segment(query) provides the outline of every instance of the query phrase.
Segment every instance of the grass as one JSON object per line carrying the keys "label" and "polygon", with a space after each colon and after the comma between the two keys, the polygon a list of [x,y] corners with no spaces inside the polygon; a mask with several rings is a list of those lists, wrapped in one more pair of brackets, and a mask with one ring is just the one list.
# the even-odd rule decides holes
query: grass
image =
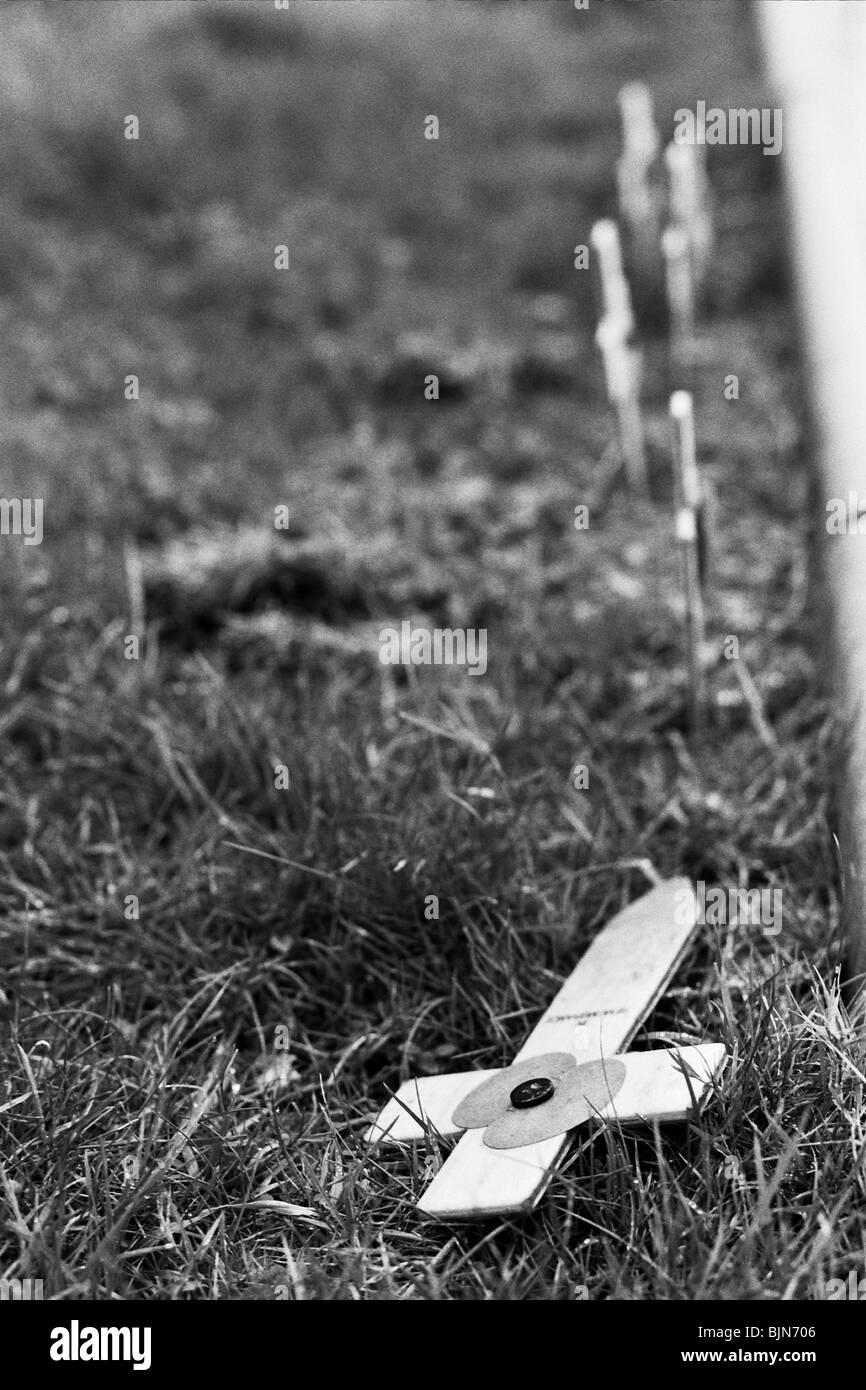
{"label": "grass", "polygon": [[[635,503],[619,476],[592,337],[596,310],[572,249],[612,206],[618,84],[642,76],[655,87],[660,121],[698,100],[764,105],[753,40],[738,4],[389,6],[386,26],[373,6],[115,5],[70,1],[7,7],[0,72],[0,172],[10,197],[0,223],[1,381],[6,495],[45,496],[45,542],[37,549],[6,538],[2,550],[0,877],[4,1049],[0,1077],[0,1271],[42,1279],[50,1298],[598,1299],[823,1297],[827,1280],[864,1268],[862,1070],[836,978],[840,893],[832,835],[836,738],[823,679],[824,598],[812,559],[810,471],[772,162],[751,149],[712,151],[719,243],[695,386],[701,461],[715,497],[714,553],[707,603],[711,637],[738,636],[741,661],[715,663],[711,727],[699,743],[687,735],[677,560],[671,538],[664,328],[651,292],[643,300],[653,503]],[[717,1097],[700,1119],[660,1135],[607,1132],[578,1148],[531,1219],[447,1230],[425,1227],[412,1205],[442,1155],[369,1156],[360,1136],[387,1089],[412,1074],[505,1064],[595,931],[661,873],[783,890],[783,931],[710,927],[636,1045],[723,1038],[733,1058]],[[407,618],[489,629],[489,669],[484,679],[433,668],[394,673],[378,664],[378,628]],[[429,111],[443,122],[439,144],[420,138]],[[571,789],[574,762],[590,765],[590,790]],[[444,384],[438,404],[422,399],[426,371]],[[127,113],[142,121],[138,143],[119,136]],[[277,243],[290,246],[290,272],[272,269]],[[723,399],[727,373],[740,375],[741,400]],[[574,531],[575,505],[590,505],[590,530]],[[141,379],[140,401],[123,399],[128,372]],[[140,637],[139,661],[123,659],[128,633]],[[289,768],[289,789],[275,790],[274,765]]]}

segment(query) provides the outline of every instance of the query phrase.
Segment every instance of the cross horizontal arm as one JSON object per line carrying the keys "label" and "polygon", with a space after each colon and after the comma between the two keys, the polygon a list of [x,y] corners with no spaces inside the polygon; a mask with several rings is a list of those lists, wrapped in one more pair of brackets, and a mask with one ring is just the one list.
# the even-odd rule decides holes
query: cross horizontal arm
{"label": "cross horizontal arm", "polygon": [[[676,1049],[620,1054],[614,1059],[625,1065],[625,1080],[612,1102],[598,1111],[599,1119],[615,1119],[621,1123],[660,1122],[681,1118],[690,1112],[693,1097],[699,1105],[724,1060],[725,1049],[720,1043]],[[364,1136],[368,1144],[393,1145],[422,1140],[431,1130],[443,1138],[453,1137],[464,1132],[452,1122],[453,1113],[463,1099],[486,1080],[500,1074],[500,1069],[430,1076],[405,1082],[382,1110]],[[682,1067],[692,1073],[691,1092]],[[513,1150],[514,1154],[525,1154],[524,1150]]]}
{"label": "cross horizontal arm", "polygon": [[452,1123],[452,1115],[462,1100],[482,1082],[499,1074],[500,1069],[434,1075],[405,1082],[383,1108],[365,1134],[367,1144],[399,1144],[423,1139],[431,1130],[443,1138],[451,1138],[464,1132]]}
{"label": "cross horizontal arm", "polygon": [[[475,1160],[456,1167],[447,1160],[418,1203],[418,1209],[435,1220],[473,1220],[532,1208],[543,1190],[544,1183],[565,1142],[562,1136],[520,1148],[491,1151],[483,1143],[483,1130],[467,1131],[460,1146],[470,1146]],[[639,1122],[658,1123],[685,1118],[694,1106],[700,1104],[722,1067],[726,1056],[723,1044],[704,1045],[621,1055],[615,1059],[626,1065],[626,1079],[611,1103],[597,1111],[599,1123],[608,1120],[624,1124]],[[516,1191],[524,1198],[521,1206],[515,1204]],[[513,1175],[521,1175],[517,1187]]]}

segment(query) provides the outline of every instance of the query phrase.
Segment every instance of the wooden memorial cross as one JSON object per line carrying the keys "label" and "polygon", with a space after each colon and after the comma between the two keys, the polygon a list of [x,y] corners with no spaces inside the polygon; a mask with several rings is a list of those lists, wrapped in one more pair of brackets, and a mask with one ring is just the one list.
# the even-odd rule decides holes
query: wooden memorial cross
{"label": "wooden memorial cross", "polygon": [[424,1214],[438,1220],[474,1219],[528,1211],[538,1202],[575,1129],[588,1122],[651,1123],[684,1119],[702,1101],[724,1064],[725,1046],[713,1044],[628,1053],[623,1051],[670,982],[698,927],[695,893],[687,878],[665,881],[613,918],[594,940],[508,1068],[428,1077],[406,1082],[382,1110],[365,1137],[372,1146],[417,1141],[432,1132],[441,1137],[462,1136],[417,1205]]}

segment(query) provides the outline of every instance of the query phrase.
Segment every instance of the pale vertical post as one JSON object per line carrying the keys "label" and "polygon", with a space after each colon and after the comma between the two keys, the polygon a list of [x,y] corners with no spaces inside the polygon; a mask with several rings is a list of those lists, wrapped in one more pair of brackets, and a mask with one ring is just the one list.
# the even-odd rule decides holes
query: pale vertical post
{"label": "pale vertical post", "polygon": [[590,243],[598,259],[598,274],[601,290],[603,314],[595,339],[603,357],[607,394],[616,416],[619,441],[624,465],[631,487],[638,493],[647,494],[648,488],[643,428],[639,401],[641,372],[640,354],[631,342],[635,324],[629,287],[624,273],[619,228],[613,220],[605,219],[595,223],[590,233]]}
{"label": "pale vertical post", "polygon": [[656,274],[658,262],[659,212],[656,192],[652,180],[652,170],[660,150],[660,139],[654,118],[652,94],[645,84],[635,82],[622,87],[618,95],[622,126],[623,148],[616,170],[620,214],[629,232],[633,255],[643,274]]}
{"label": "pale vertical post", "polygon": [[[866,141],[862,138],[866,123],[866,7],[846,0],[825,0],[819,5],[762,0],[756,7],[784,114],[783,169],[786,175],[794,266],[797,276],[809,369],[805,375],[818,427],[816,452],[823,500],[866,494],[866,456],[863,423],[863,383],[866,378]],[[824,563],[834,602],[834,695],[841,720],[847,731],[840,801],[839,835],[844,878],[843,917],[848,944],[848,969],[861,989],[861,1008],[866,999],[866,747],[866,643],[862,621],[866,596],[866,539],[850,528],[845,534],[824,536]]]}
{"label": "pale vertical post", "polygon": [[693,402],[691,394],[685,391],[675,391],[671,397],[669,406],[673,437],[674,471],[677,539],[680,545],[683,582],[686,610],[686,636],[689,676],[690,722],[693,733],[703,726],[706,705],[705,674],[704,666],[705,620],[700,578],[699,533],[701,490],[697,466]]}
{"label": "pale vertical post", "polygon": [[671,355],[675,368],[687,370],[691,366],[694,353],[695,323],[695,291],[688,237],[680,226],[670,226],[663,234],[661,243],[665,269],[665,282],[670,321],[671,341]]}
{"label": "pale vertical post", "polygon": [[670,218],[672,225],[680,227],[687,235],[695,282],[698,287],[702,286],[706,278],[711,258],[714,238],[710,208],[711,192],[707,176],[703,149],[691,144],[680,144],[672,142],[665,149],[665,162],[668,174]]}
{"label": "pale vertical post", "polygon": [[628,343],[627,322],[623,318],[608,315],[600,322],[596,335],[596,342],[602,354],[608,398],[615,412],[621,452],[629,484],[635,492],[647,496],[649,491],[643,426],[640,407],[640,388],[641,365],[639,352]]}
{"label": "pale vertical post", "polygon": [[624,272],[620,236],[617,224],[612,219],[604,219],[595,223],[590,232],[590,243],[598,259],[599,275],[602,297],[603,317],[625,319],[628,334],[634,330],[634,318],[629,287]]}

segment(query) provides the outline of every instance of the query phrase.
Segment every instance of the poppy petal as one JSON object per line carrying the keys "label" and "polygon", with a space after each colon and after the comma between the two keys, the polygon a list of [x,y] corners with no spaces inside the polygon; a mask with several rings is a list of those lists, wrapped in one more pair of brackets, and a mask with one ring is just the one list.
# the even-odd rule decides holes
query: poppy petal
{"label": "poppy petal", "polygon": [[625,1081],[627,1067],[618,1060],[608,1058],[584,1062],[559,1077],[553,1097],[541,1104],[526,1110],[510,1105],[490,1122],[483,1137],[484,1144],[491,1149],[511,1149],[538,1142],[563,1134],[592,1118],[613,1100]]}
{"label": "poppy petal", "polygon": [[576,1069],[575,1054],[561,1053],[544,1054],[516,1063],[484,1081],[463,1099],[453,1113],[453,1125],[468,1129],[485,1127],[502,1115],[509,1108],[512,1091],[524,1082],[538,1078],[547,1078],[557,1083],[563,1075]]}

